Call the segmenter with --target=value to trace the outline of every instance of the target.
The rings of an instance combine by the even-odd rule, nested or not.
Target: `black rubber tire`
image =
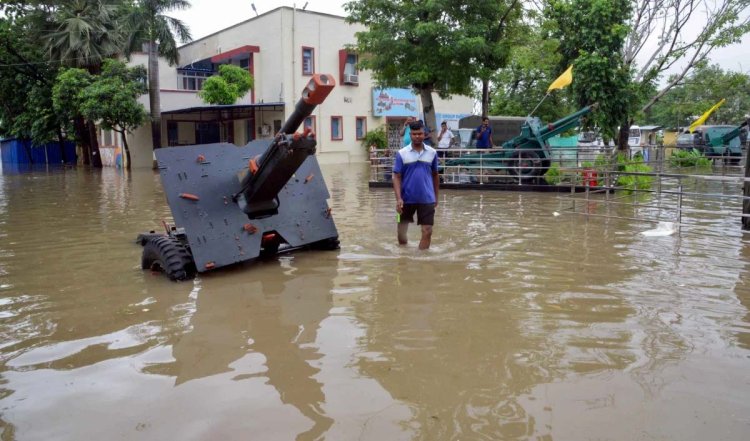
[[[543,170],[544,164],[544,160],[540,157],[539,153],[533,150],[522,149],[513,153],[512,157],[513,159],[512,165],[509,171],[513,176],[524,178],[532,178],[544,174],[545,170]]]
[[[148,233],[142,233],[137,236],[136,243],[142,246],[146,246],[144,245],[151,239],[156,237],[165,236],[163,233],[159,233],[152,232]]]
[[[196,273],[196,267],[193,259],[189,251],[179,240],[169,236],[163,235],[156,237],[150,237],[144,246],[142,256],[142,269],[146,269],[164,272],[167,277],[174,281],[192,279]]]
[[[551,161],[548,157],[547,159],[542,159],[542,168],[540,171],[539,176],[544,176],[547,172],[551,166]]]

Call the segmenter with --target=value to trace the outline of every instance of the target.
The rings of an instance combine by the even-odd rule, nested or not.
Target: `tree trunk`
[[[743,230],[750,231],[750,209],[750,181],[747,180],[750,179],[750,147],[746,152],[746,160],[744,178],[745,176],[745,181],[743,184],[743,207],[742,228]],[[747,120],[749,127],[750,125],[750,119]]]
[[[423,108],[424,122],[431,129],[430,138],[432,141],[432,145],[436,145],[436,140],[435,133],[437,132],[436,121],[436,116],[432,96],[432,86],[426,86],[419,89]]]
[[[34,164],[32,142],[31,140],[24,140],[23,139],[22,144],[29,160],[29,164]]]
[[[91,156],[91,165],[96,168],[102,168],[103,166],[101,158],[97,136],[96,127],[93,121],[87,121],[86,125],[88,129],[88,133],[90,142]]]
[[[74,120],[74,126],[77,138],[82,148],[83,164],[85,165],[89,165],[92,163],[91,152],[91,145],[89,139],[89,135],[83,117],[78,116]]]
[[[65,144],[65,137],[62,132],[62,130],[59,126],[57,129],[58,142],[61,150],[61,159],[63,164],[67,164],[68,160],[66,153]]]
[[[150,41],[148,47],[149,47],[148,58],[148,85],[151,121],[152,135],[152,140],[153,150],[161,148],[161,118],[160,107],[159,84],[159,79],[158,48],[156,42]]]
[[[489,116],[489,79],[483,79],[482,82],[482,119]]]
[[[123,131],[116,131],[121,134],[123,142],[124,158],[125,160],[124,169],[129,170],[131,170],[131,158],[128,144],[127,143],[126,135],[125,130],[121,130]]]
[[[617,144],[617,150],[625,153],[629,155],[629,147],[628,143],[629,139],[629,128],[632,122],[629,118],[625,118],[624,122],[621,124],[618,135]]]

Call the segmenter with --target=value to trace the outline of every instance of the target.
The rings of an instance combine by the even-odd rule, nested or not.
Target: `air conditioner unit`
[[[354,74],[345,74],[344,77],[344,83],[351,84],[358,84],[358,75]]]

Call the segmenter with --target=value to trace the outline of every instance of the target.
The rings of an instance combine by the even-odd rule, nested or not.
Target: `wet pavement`
[[[301,252],[203,274],[191,282],[174,283],[140,268],[140,247],[133,242],[139,232],[160,228],[161,219],[170,217],[158,176],[152,172],[62,170],[0,173],[0,430],[2,440],[163,439],[360,440],[747,440],[750,434],[750,235],[741,233],[738,218],[711,214],[723,210],[738,212],[738,203],[727,200],[700,201],[684,214],[688,226],[669,236],[648,237],[638,234],[654,225],[625,218],[648,214],[648,204],[607,207],[608,218],[564,214],[571,203],[552,193],[442,191],[431,251],[417,251],[418,228],[410,229],[411,244],[404,248],[396,246],[393,192],[367,188],[368,165],[324,166],[342,246],[340,251]],[[603,211],[601,200],[587,209]],[[710,192],[736,191],[724,185]]]

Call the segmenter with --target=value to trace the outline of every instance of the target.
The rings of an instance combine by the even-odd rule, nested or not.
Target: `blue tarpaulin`
[[[62,150],[59,143],[50,143],[42,145],[32,145],[31,140],[24,140],[13,138],[0,140],[0,154],[2,163],[17,164],[62,164]],[[66,163],[76,164],[76,153],[75,144],[71,142],[64,142],[64,148],[66,155]]]

